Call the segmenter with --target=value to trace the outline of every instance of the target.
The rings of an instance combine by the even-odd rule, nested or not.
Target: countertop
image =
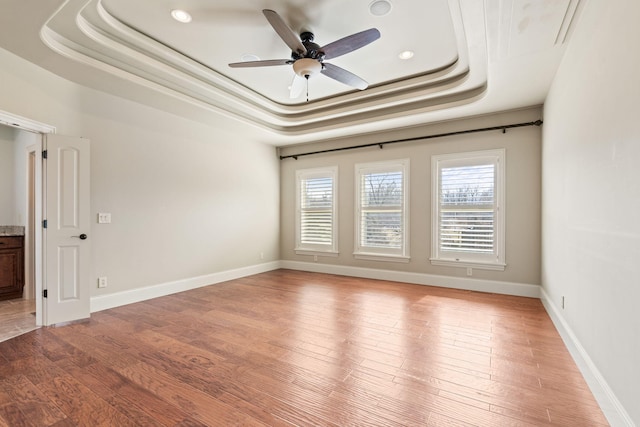
[[[24,231],[25,227],[23,226],[0,226],[0,237],[7,236],[24,236]]]

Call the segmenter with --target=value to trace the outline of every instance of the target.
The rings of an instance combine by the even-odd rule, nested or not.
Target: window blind
[[[486,164],[482,165],[442,168],[440,179],[440,250],[449,251],[480,253],[493,253],[495,248],[494,231],[496,202],[495,197],[495,164]]]
[[[300,189],[301,187],[300,201],[301,199],[300,226],[300,243],[307,244],[332,245],[333,233],[333,177],[316,177],[310,178],[302,179]]]
[[[399,249],[403,247],[403,171],[393,171],[391,172],[363,174],[361,179],[360,204],[361,208],[360,223],[360,244],[364,247]]]

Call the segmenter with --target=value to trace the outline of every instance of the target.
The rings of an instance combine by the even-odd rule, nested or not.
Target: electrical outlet
[[[98,277],[98,288],[106,288],[107,286],[107,277]]]
[[[264,252],[260,252],[260,259],[263,260],[264,260]]]
[[[467,272],[466,270],[467,276],[472,276],[473,272],[472,273],[472,269],[471,267],[467,267]]]
[[[314,262],[317,262],[318,261],[318,257],[319,256],[315,255],[313,257]]]
[[[562,296],[561,299],[561,308],[564,309],[565,307],[565,296]]]

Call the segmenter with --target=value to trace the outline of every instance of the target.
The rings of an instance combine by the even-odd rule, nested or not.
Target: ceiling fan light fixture
[[[183,10],[179,9],[173,9],[172,11],[171,9],[171,14],[172,18],[179,22],[183,23],[187,23],[191,22],[192,18],[190,14],[187,12]]]
[[[391,11],[392,5],[390,1],[386,0],[373,0],[369,5],[369,10],[371,14],[378,17],[387,15]]]
[[[317,60],[309,58],[301,58],[294,62],[293,65],[294,72],[300,77],[309,78],[315,75],[320,73],[322,69],[322,64]]]

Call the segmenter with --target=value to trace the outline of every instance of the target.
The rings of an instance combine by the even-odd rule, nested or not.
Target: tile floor
[[[38,328],[35,321],[35,300],[15,299],[10,300],[0,301],[0,342],[7,340]]]

